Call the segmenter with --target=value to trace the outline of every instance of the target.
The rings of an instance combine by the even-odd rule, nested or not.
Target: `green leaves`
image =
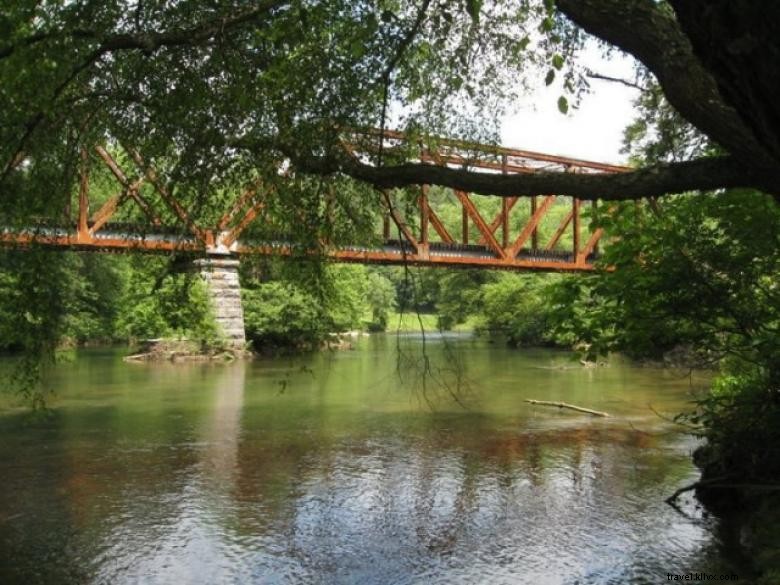
[[[466,0],[466,10],[469,15],[473,21],[478,22],[479,20],[479,16],[482,5],[482,0]]]
[[[566,97],[562,95],[562,96],[559,97],[557,101],[557,105],[559,112],[563,114],[567,114],[569,108],[568,101]]]

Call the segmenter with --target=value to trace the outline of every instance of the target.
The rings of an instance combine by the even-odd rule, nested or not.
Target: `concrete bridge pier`
[[[223,256],[209,256],[206,258],[195,260],[195,264],[206,284],[209,291],[216,322],[223,335],[231,346],[242,349],[246,343],[244,320],[239,281],[239,260]]]

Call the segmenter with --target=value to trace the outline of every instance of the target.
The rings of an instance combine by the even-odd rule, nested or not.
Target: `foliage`
[[[487,308],[482,306],[484,286],[488,283],[494,282],[498,276],[497,273],[481,270],[449,270],[441,272],[432,272],[431,276],[437,279],[436,309],[439,319],[439,328],[447,330],[451,329],[458,325],[464,323],[470,316],[480,314]]]
[[[594,350],[602,353],[616,347],[635,355],[656,357],[680,344],[706,349],[713,361],[729,355],[770,363],[778,347],[777,318],[778,294],[776,283],[780,251],[778,240],[780,213],[771,199],[757,192],[733,191],[722,196],[697,199],[683,196],[668,200],[658,207],[651,203],[645,206],[623,205],[604,212],[599,222],[617,238],[604,252],[603,263],[614,267],[614,271],[572,281],[561,290],[556,303],[560,306],[576,304],[582,309],[560,326],[594,345]]]
[[[559,307],[570,306],[578,308],[556,324],[560,331],[589,343],[592,354],[618,350],[637,357],[658,358],[675,347],[684,346],[693,351],[693,365],[716,368],[719,372],[710,394],[700,401],[695,411],[684,416],[707,438],[707,446],[698,455],[707,477],[724,477],[748,481],[775,481],[780,475],[780,452],[777,448],[780,411],[780,210],[769,197],[760,193],[738,190],[700,199],[682,196],[665,200],[663,204],[623,205],[604,212],[599,221],[617,237],[605,252],[603,262],[615,271],[568,281],[556,289],[555,301]]]
[[[246,334],[256,351],[287,347],[300,348],[310,348],[324,339],[328,332],[322,310],[314,297],[293,283],[277,282],[262,283],[242,291]]]
[[[139,339],[169,337],[187,338],[209,345],[219,345],[220,335],[213,317],[209,296],[205,283],[194,273],[170,273],[164,263],[140,257],[130,257],[130,268],[127,276],[128,280],[122,295],[116,326],[116,337],[122,339]]]
[[[34,249],[27,251],[4,250],[0,256],[0,349],[28,349],[46,344],[54,347],[58,341],[69,339],[77,342],[112,337],[112,329],[118,306],[116,296],[121,289],[122,277],[113,259],[87,255],[65,254]]]
[[[191,0],[175,4],[90,0],[73,4],[47,2],[9,6],[0,17],[0,104],[0,186],[6,211],[18,204],[24,215],[36,205],[45,212],[64,208],[65,196],[75,185],[80,147],[106,141],[136,147],[163,170],[179,198],[206,218],[226,194],[258,172],[273,180],[282,147],[329,150],[338,138],[337,128],[384,125],[388,104],[405,104],[404,116],[407,127],[482,133],[495,124],[474,124],[474,114],[497,112],[517,93],[515,70],[538,60],[528,46],[542,8],[481,2],[478,9],[466,10],[461,0],[419,3],[390,0],[334,0],[326,2],[264,1],[253,4]]]
[[[722,374],[714,381],[711,393],[699,402],[697,411],[680,417],[691,423],[701,425],[707,440],[706,446],[697,452],[697,463],[703,468],[708,477],[724,477],[751,483],[771,482],[780,476],[780,405],[776,402],[780,389],[777,379],[772,380],[776,366],[763,367],[737,360],[731,360],[723,365]]]
[[[285,348],[311,349],[317,347],[329,334],[362,328],[367,312],[376,320],[387,319],[387,310],[393,306],[393,289],[388,280],[379,274],[370,273],[364,266],[307,264],[302,262],[283,266],[267,266],[268,273],[256,272],[254,278],[246,278],[242,292],[247,337],[252,341],[256,350],[263,351]]]
[[[505,335],[510,345],[544,345],[556,342],[552,335],[550,326],[551,314],[554,309],[547,300],[551,279],[531,274],[518,275],[502,273],[497,281],[483,286],[483,301],[481,329],[491,332]]]
[[[325,308],[326,321],[331,332],[340,332],[360,328],[367,309],[367,292],[368,278],[366,268],[361,265],[333,265],[327,267],[326,273],[327,277],[325,281],[326,286],[322,292],[320,304]]]
[[[55,361],[56,350],[64,345],[92,342],[110,342],[141,338],[168,336],[183,336],[209,344],[220,344],[220,339],[211,312],[205,285],[192,275],[169,274],[165,261],[135,256],[120,256],[54,251],[33,248],[26,250],[0,250],[0,350],[13,351],[23,355],[11,386],[32,398],[35,404],[42,405],[42,373]]]
[[[383,331],[387,328],[390,311],[394,309],[395,301],[395,290],[391,281],[385,276],[377,272],[370,272],[368,275],[368,281],[366,287],[366,298],[371,314],[371,318],[368,328],[372,331]]]
[[[630,153],[634,161],[666,161],[670,162],[685,160],[708,153],[712,148],[707,138],[686,122],[674,108],[667,101],[659,85],[651,79],[645,78],[645,87],[634,102],[634,106],[637,116],[624,132],[624,153]]]
[[[34,406],[43,406],[43,387],[41,383],[44,372],[55,362],[58,348],[65,344],[93,341],[109,341],[115,338],[115,326],[120,310],[120,303],[125,281],[122,258],[48,251],[34,247],[26,250],[0,250],[0,350],[22,353],[9,386],[29,398]]]

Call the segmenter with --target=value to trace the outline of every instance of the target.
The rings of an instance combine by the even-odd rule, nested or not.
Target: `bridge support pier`
[[[210,256],[206,258],[195,260],[195,264],[206,284],[210,294],[216,322],[222,333],[230,345],[237,348],[243,348],[246,343],[243,312],[238,274],[239,260],[220,256]]]

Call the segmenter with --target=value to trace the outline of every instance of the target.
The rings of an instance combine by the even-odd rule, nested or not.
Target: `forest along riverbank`
[[[664,503],[664,498],[699,475],[689,455],[697,443],[648,409],[671,415],[684,409],[704,379],[690,379],[672,371],[635,367],[616,358],[603,368],[581,368],[571,353],[551,350],[512,350],[463,335],[427,335],[426,346],[433,372],[445,385],[421,381],[422,346],[418,335],[359,338],[355,351],[327,352],[227,364],[125,364],[116,352],[87,350],[54,371],[53,416],[35,423],[18,411],[0,415],[0,509],[14,510],[0,521],[0,557],[16,559],[0,568],[0,582],[17,582],[32,575],[38,583],[213,581],[219,579],[259,582],[288,579],[339,582],[471,582],[478,579],[597,582],[666,579],[667,573],[700,570],[749,576],[739,548],[720,520],[703,516],[688,493],[680,500],[683,515]],[[609,418],[528,404],[528,399],[566,402],[610,413]]]

